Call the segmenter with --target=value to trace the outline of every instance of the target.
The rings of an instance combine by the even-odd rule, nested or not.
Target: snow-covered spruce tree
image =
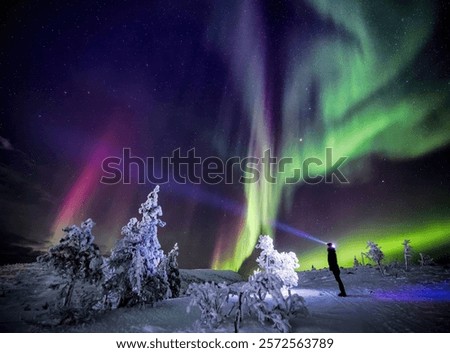
[[[371,241],[368,241],[366,248],[370,249],[369,250],[366,254],[367,257],[376,263],[382,275],[384,275],[384,270],[382,264],[382,262],[384,258],[384,254],[379,246],[375,243]]]
[[[298,276],[295,269],[299,267],[298,260],[294,252],[288,252],[290,253],[283,252],[281,253],[274,249],[273,240],[267,235],[261,235],[255,247],[257,249],[261,249],[261,252],[256,261],[259,266],[259,271],[276,274],[279,276],[282,281],[284,288],[290,288],[296,286],[298,283]]]
[[[403,243],[402,244],[404,248],[404,256],[405,266],[405,270],[408,271],[408,266],[412,257],[413,253],[413,249],[411,245],[410,246],[411,241],[405,239]]]
[[[169,287],[171,294],[171,298],[175,298],[180,296],[181,286],[181,281],[180,274],[178,266],[177,258],[179,254],[179,249],[177,243],[175,243],[174,248],[170,251],[165,259],[165,270],[166,270]]]
[[[66,280],[66,284],[61,293],[64,308],[70,308],[72,304],[72,296],[77,282],[98,283],[103,279],[103,258],[100,253],[99,248],[94,242],[94,237],[92,233],[92,229],[95,224],[92,219],[88,219],[81,223],[81,227],[74,225],[64,228],[63,230],[65,234],[58,244],[50,248],[48,252],[38,258],[38,262],[45,263],[57,270]]]
[[[142,219],[131,218],[127,225],[122,228],[123,238],[119,240],[113,249],[108,263],[109,271],[109,277],[105,284],[106,293],[105,302],[107,307],[114,308],[121,306],[132,306],[138,304],[152,304],[157,301],[162,300],[170,296],[170,290],[165,265],[165,257],[160,245],[157,235],[158,227],[162,227],[166,224],[159,218],[162,214],[162,210],[158,203],[158,196],[159,186],[156,186],[139,209]]]

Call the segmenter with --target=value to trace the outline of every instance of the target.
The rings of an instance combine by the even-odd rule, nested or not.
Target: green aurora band
[[[359,262],[362,263],[361,253],[366,251],[367,238],[379,244],[385,256],[385,263],[392,261],[396,261],[403,262],[403,248],[402,243],[405,238],[411,240],[413,247],[413,260],[416,264],[419,257],[419,251],[426,254],[432,250],[438,255],[445,252],[445,247],[441,247],[441,249],[436,251],[436,243],[444,243],[448,246],[450,242],[447,237],[450,233],[450,220],[446,219],[421,223],[413,222],[406,224],[400,224],[374,228],[366,227],[354,230],[354,233],[343,236],[337,245],[337,252],[340,260],[339,265],[346,267],[353,267],[353,257],[356,256]],[[321,268],[328,267],[325,248],[321,247],[301,254],[302,266],[302,270],[309,269],[313,266],[317,268]]]
[[[288,68],[285,74],[282,107],[282,133],[278,142],[271,133],[270,116],[266,91],[269,85],[264,73],[264,47],[255,9],[248,3],[243,4],[240,12],[236,51],[252,59],[243,64],[242,58],[235,55],[232,70],[240,79],[238,86],[243,98],[245,111],[250,118],[251,131],[248,150],[248,156],[261,157],[264,150],[271,148],[280,157],[291,157],[295,161],[282,173],[278,173],[275,185],[261,179],[258,183],[245,184],[246,214],[234,248],[223,252],[213,260],[212,268],[238,270],[254,248],[260,233],[276,234],[271,222],[277,218],[281,202],[289,209],[296,189],[301,184],[287,185],[283,181],[310,156],[324,158],[325,148],[332,147],[334,157],[347,156],[345,171],[350,182],[366,169],[361,164],[369,163],[367,156],[377,155],[394,160],[405,160],[419,157],[445,146],[450,140],[449,98],[448,81],[437,78],[435,73],[418,74],[414,68],[418,60],[427,61],[422,54],[432,34],[435,11],[430,1],[415,1],[407,4],[395,2],[310,0],[309,4],[324,20],[335,24],[335,33],[319,33],[299,50],[288,51]],[[403,238],[411,239],[414,246],[427,249],[437,242],[446,240],[450,231],[450,223],[443,217],[418,224],[412,221],[409,227],[389,225],[382,229],[355,229],[353,234],[346,234],[338,244],[342,265],[351,265],[354,255],[358,255],[364,250],[367,240],[379,242],[388,257],[395,257],[401,249]],[[313,264],[317,267],[325,266],[323,248],[300,254],[302,270]],[[311,114],[311,87],[315,87],[317,107]],[[297,49],[299,40],[293,33],[288,46]],[[316,174],[325,174],[324,165],[312,170]]]

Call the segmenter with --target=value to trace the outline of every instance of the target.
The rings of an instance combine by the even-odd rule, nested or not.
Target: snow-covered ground
[[[393,269],[384,277],[374,268],[343,269],[341,275],[349,297],[343,298],[337,296],[338,288],[333,276],[328,270],[299,272],[299,286],[292,291],[304,297],[310,316],[294,318],[291,322],[293,332],[450,332],[450,269],[438,266],[422,267],[414,267],[408,272],[398,269]],[[49,314],[56,303],[58,290],[54,288],[62,281],[56,274],[50,272],[38,263],[11,265],[0,267],[0,332],[189,332],[203,330],[194,324],[199,317],[199,311],[194,309],[187,313],[188,296],[157,303],[154,307],[134,308],[123,308],[97,315],[91,322],[75,326],[62,325],[56,326],[37,325],[38,322],[50,323]],[[236,273],[229,271],[197,270],[181,270],[183,290],[192,282],[213,281],[239,284],[243,279]],[[262,327],[254,320],[244,318],[242,332],[273,331],[270,326]],[[218,331],[233,332],[233,324],[231,318]]]

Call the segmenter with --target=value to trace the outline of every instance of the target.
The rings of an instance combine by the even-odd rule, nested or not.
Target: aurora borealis
[[[271,183],[264,179],[252,184],[182,185],[171,182],[161,186],[160,199],[167,225],[160,233],[160,242],[167,250],[177,241],[180,247],[180,265],[187,268],[204,267],[238,270],[252,252],[260,233],[273,234],[277,248],[296,252],[302,269],[326,266],[326,252],[324,246],[288,231],[289,227],[322,240],[337,242],[340,265],[351,265],[354,255],[359,256],[368,239],[379,243],[390,260],[399,256],[403,239],[410,239],[415,250],[445,258],[450,237],[449,163],[450,117],[448,5],[442,1],[308,1],[222,1],[129,3],[71,2],[27,2],[3,4],[0,62],[1,71],[0,170],[2,200],[0,222],[3,263],[30,260],[34,252],[59,239],[63,227],[91,216],[97,224],[93,232],[105,254],[120,235],[120,228],[128,222],[153,186],[137,184],[135,174],[130,184],[102,185],[102,159],[120,154],[123,148],[131,148],[136,155],[160,158],[180,147],[184,152],[194,147],[201,157],[261,157],[269,147],[277,157],[290,157],[295,161],[276,177],[290,176],[306,157],[324,157],[326,148],[332,148],[334,158],[347,157],[344,169],[349,184]],[[325,173],[324,165],[313,170],[316,175]]]

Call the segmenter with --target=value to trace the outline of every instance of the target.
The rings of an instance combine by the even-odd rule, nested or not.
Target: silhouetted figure
[[[332,271],[339,286],[340,292],[337,296],[346,297],[346,292],[342,281],[340,278],[340,271],[337,260],[336,251],[332,243],[327,243],[328,258],[329,270]]]

